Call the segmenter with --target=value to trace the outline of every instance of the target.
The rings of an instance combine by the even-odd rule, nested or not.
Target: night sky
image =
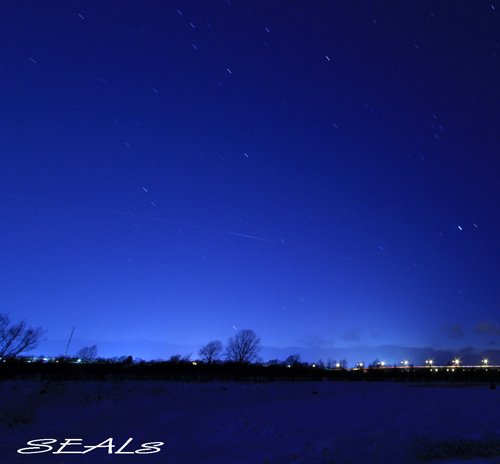
[[[148,359],[195,351],[212,338],[225,341],[239,329],[251,328],[262,338],[264,359],[281,349],[283,354],[301,353],[305,359],[370,347],[374,359],[382,345],[459,350],[500,349],[500,2],[194,1],[126,1],[46,1],[3,2],[0,18],[0,210],[0,311],[48,329],[47,339],[36,352],[63,354],[72,327],[76,328],[70,352],[94,342],[103,356],[132,355]]]

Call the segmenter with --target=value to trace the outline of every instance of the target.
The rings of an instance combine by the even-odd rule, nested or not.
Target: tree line
[[[218,340],[212,340],[202,347],[198,353],[200,362],[210,365],[224,361],[237,364],[246,364],[257,363],[262,364],[262,360],[258,356],[262,348],[260,339],[252,329],[242,329],[230,338],[225,346]],[[0,312],[0,359],[12,359],[17,357],[22,353],[30,351],[36,348],[47,332],[41,327],[30,327],[24,319],[18,322],[12,322],[7,314]],[[300,355],[295,354],[288,357],[284,362],[277,360],[271,360],[265,364],[270,365],[284,365],[288,367],[310,367],[322,369],[347,369],[347,360],[335,361],[328,359],[326,363],[321,360],[312,364],[301,362]],[[92,345],[84,347],[77,351],[76,358],[79,362],[88,362],[97,359],[97,345]],[[377,369],[393,367],[414,368],[412,364],[405,360],[402,366],[395,365],[389,366],[377,359],[365,367],[365,363],[358,363],[355,368],[362,369]],[[191,355],[186,356],[174,355],[168,360],[173,363],[188,362]],[[455,368],[460,367],[460,358],[455,358],[448,364]],[[481,361],[482,367],[487,368],[489,361],[485,356]],[[426,367],[433,367],[433,360],[426,360]],[[133,358],[129,356],[124,356],[128,363],[133,362]]]
[[[255,362],[261,349],[261,341],[254,331],[249,329],[245,329],[237,332],[234,336],[229,339],[226,347],[218,340],[211,341],[201,348],[199,352],[201,360],[209,364],[219,361],[224,357],[228,361],[243,364]],[[46,334],[46,330],[41,327],[30,327],[24,319],[18,322],[12,322],[7,314],[0,312],[0,358],[14,358],[25,352],[31,351],[36,348]],[[76,357],[84,361],[89,361],[97,358],[97,345],[82,347],[76,354]]]

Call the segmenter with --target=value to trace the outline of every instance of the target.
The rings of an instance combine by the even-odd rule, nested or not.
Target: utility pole
[[[68,353],[69,346],[71,342],[75,328],[76,327],[73,327],[67,344],[64,356],[66,357],[67,355],[67,351]]]

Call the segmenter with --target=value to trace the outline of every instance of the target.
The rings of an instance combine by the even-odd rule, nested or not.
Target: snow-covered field
[[[217,464],[354,463],[402,463],[435,462],[500,463],[500,388],[493,390],[484,385],[380,383],[354,382],[198,383],[147,381],[87,382],[56,382],[2,381],[0,385],[0,463],[127,463]],[[166,442],[158,454],[107,454],[107,449],[97,449],[86,454],[18,454],[15,450],[25,447],[28,440],[51,437],[61,442],[68,438],[82,438],[82,445],[95,445],[111,437],[117,449],[130,437],[134,438],[127,451],[139,448],[141,443],[157,441]],[[85,450],[80,446],[71,446],[64,450]]]

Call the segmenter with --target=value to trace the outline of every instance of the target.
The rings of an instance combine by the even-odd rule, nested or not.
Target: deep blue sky
[[[168,357],[158,343],[195,347],[215,338],[224,341],[239,328],[253,328],[267,347],[296,347],[304,353],[367,346],[391,345],[458,349],[467,345],[482,349],[500,347],[500,158],[500,5],[495,2],[360,2],[220,1],[162,2],[125,0],[118,2],[38,1],[3,4],[0,20],[0,102],[1,311],[48,329],[47,351],[63,352],[72,327],[76,327],[72,352],[85,342],[96,343],[104,355],[131,354],[144,357]]]

